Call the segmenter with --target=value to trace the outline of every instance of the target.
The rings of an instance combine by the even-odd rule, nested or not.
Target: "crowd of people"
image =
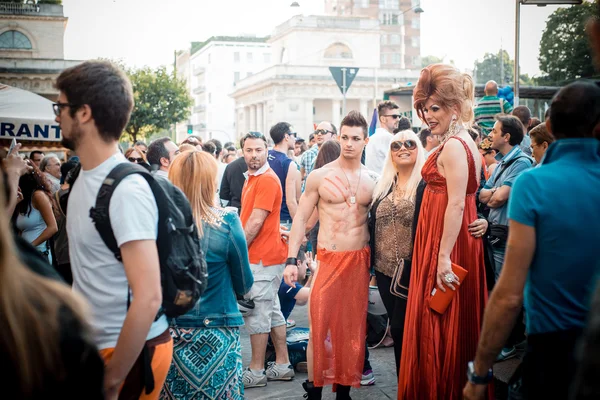
[[[134,104],[131,82],[117,66],[105,61],[89,61],[62,71],[56,83],[59,94],[54,110],[68,152],[63,164],[57,155],[34,151],[23,160],[18,143],[2,160],[0,203],[0,280],[1,362],[8,383],[3,390],[8,398],[173,399],[243,399],[245,390],[266,386],[269,381],[292,381],[303,364],[309,376],[297,389],[308,399],[321,399],[323,387],[332,385],[338,399],[350,399],[351,388],[375,383],[366,343],[369,288],[373,276],[389,322],[388,341],[393,347],[399,399],[493,399],[493,364],[514,357],[524,345],[524,359],[511,381],[511,397],[597,399],[600,268],[596,250],[600,212],[600,85],[584,80],[568,84],[556,93],[543,121],[535,120],[526,106],[513,107],[497,97],[498,84],[488,81],[483,99],[475,104],[473,80],[450,65],[436,64],[424,68],[414,90],[414,109],[426,127],[416,134],[392,100],[378,104],[379,129],[370,137],[365,116],[351,110],[338,127],[322,120],[304,141],[287,121],[274,124],[267,135],[249,131],[236,144],[190,135],[179,145],[167,137],[133,144],[123,152],[118,143]],[[167,317],[164,292],[167,285],[181,285],[190,276],[166,274],[167,261],[178,257],[158,247],[163,230],[188,235],[208,273],[177,293],[174,306],[199,297],[186,311]],[[164,193],[157,195],[155,182],[183,196],[191,213],[190,226],[178,227],[166,216]],[[114,187],[107,207],[100,207],[112,171],[127,163],[138,165]],[[295,306],[308,304],[309,326],[295,328],[289,317]],[[242,328],[250,335],[251,361],[243,367],[240,334]],[[100,215],[110,224],[115,253],[96,223]]]

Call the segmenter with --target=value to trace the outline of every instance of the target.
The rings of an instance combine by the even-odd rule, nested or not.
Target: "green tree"
[[[484,83],[490,80],[496,81],[501,87],[507,85],[514,85],[514,60],[511,60],[506,50],[496,53],[486,53],[484,56],[482,61],[477,60],[475,63],[475,78],[477,83]]]
[[[426,56],[422,57],[422,68],[424,68],[432,64],[442,63],[443,61],[443,59],[436,56],[430,55],[428,56]]]
[[[585,30],[585,26],[590,17],[595,13],[593,3],[585,2],[580,5],[567,8],[559,8],[550,15],[541,39],[540,46],[539,66],[544,75],[538,81],[543,84],[562,85],[575,79],[593,76],[594,71],[591,54],[591,50]]]
[[[193,101],[188,92],[185,81],[176,77],[173,73],[168,72],[164,66],[156,69],[147,68],[126,70],[133,86],[135,105],[128,125],[125,130],[133,143],[140,137],[170,128],[174,124],[180,122],[188,118]]]

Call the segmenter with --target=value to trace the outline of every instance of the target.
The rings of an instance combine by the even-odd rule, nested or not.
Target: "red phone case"
[[[439,290],[436,285],[432,292],[432,296],[430,300],[430,308],[440,314],[444,314],[450,303],[454,297],[457,291],[454,291],[448,287],[446,287],[446,293]],[[461,285],[464,283],[464,280],[468,273],[468,271],[456,264],[452,263],[452,269],[454,273],[458,278]],[[459,291],[461,286],[454,285]]]

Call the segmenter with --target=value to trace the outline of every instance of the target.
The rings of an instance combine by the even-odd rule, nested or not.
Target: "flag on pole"
[[[374,134],[377,127],[378,115],[377,108],[375,108],[373,114],[371,123],[369,127],[369,136],[371,136]]]

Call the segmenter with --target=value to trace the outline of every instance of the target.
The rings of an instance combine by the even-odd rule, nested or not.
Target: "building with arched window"
[[[269,128],[277,122],[284,121],[291,123],[301,137],[307,137],[314,129],[313,125],[327,119],[338,127],[343,115],[343,96],[328,67],[346,67],[357,73],[347,92],[346,101],[346,112],[357,109],[370,121],[375,106],[383,97],[383,92],[399,85],[414,84],[418,79],[420,69],[392,68],[381,65],[380,39],[382,30],[380,22],[377,18],[297,15],[276,27],[268,41],[275,64],[236,83],[235,90],[230,95],[235,99],[236,115],[235,129],[238,136],[249,131],[268,132]],[[400,104],[401,112],[410,113],[413,107],[409,98]]]
[[[16,87],[36,93],[48,98],[54,100],[57,94],[53,84],[59,73],[64,69],[80,62],[64,60],[64,50],[63,39],[68,20],[63,13],[63,6],[56,4],[27,4],[0,2],[0,83]]]

